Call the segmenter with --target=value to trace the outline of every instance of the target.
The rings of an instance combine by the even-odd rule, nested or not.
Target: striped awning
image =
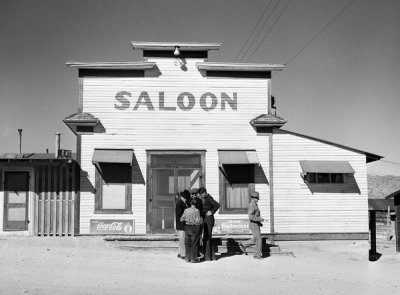
[[[355,172],[351,165],[346,161],[312,161],[306,160],[308,161],[300,161],[300,164],[302,169],[304,173],[355,173]]]
[[[124,150],[118,149],[95,149],[93,154],[92,161],[94,164],[99,163],[125,163],[133,165],[132,164],[133,158],[134,152],[133,154],[133,149],[122,149]]]
[[[252,150],[220,150],[218,151],[219,159],[219,163],[220,165],[229,164],[260,164],[256,151]]]

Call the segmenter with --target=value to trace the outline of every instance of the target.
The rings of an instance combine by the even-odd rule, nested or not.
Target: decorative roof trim
[[[64,63],[69,67],[73,68],[86,69],[125,69],[140,70],[151,69],[155,67],[157,63],[153,62],[89,62],[87,63],[83,62],[79,62],[72,61]]]
[[[133,49],[138,49],[156,51],[169,50],[173,50],[177,47],[182,51],[202,51],[217,50],[221,47],[221,43],[208,43],[186,42],[149,42],[135,41],[131,41],[131,46],[132,44]]]
[[[224,71],[279,71],[283,70],[285,66],[280,64],[269,64],[247,63],[231,63],[211,62],[204,62],[200,63],[196,63],[196,65],[199,70],[203,70]]]
[[[261,114],[250,121],[250,124],[255,127],[276,127],[280,128],[281,127],[288,121],[275,115],[269,114]]]

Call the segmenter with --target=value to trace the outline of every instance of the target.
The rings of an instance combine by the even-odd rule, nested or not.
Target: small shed
[[[393,201],[394,205],[395,217],[395,229],[396,247],[396,251],[399,252],[400,252],[400,206],[400,190],[397,191],[391,194],[386,197],[386,200],[391,201]]]
[[[79,202],[76,197],[79,186],[79,167],[69,153],[57,155],[46,153],[37,153],[21,154],[9,153],[0,155],[0,203],[2,207],[0,211],[0,235],[43,236],[74,236],[77,232]]]

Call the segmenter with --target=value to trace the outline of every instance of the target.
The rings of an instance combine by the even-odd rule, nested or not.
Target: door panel
[[[152,233],[170,233],[174,232],[174,219],[175,197],[175,192],[174,169],[152,169],[152,197],[151,202],[152,210],[151,214],[152,226]]]
[[[182,156],[178,155],[157,155],[152,158],[152,165],[161,167],[154,167],[150,169],[151,187],[149,210],[150,226],[152,233],[175,233],[175,207],[177,196],[180,192],[186,189],[197,188],[201,186],[201,169],[200,156],[196,155],[186,155]]]
[[[5,194],[4,207],[4,227],[3,225],[5,231],[19,231],[28,229],[28,207],[29,185],[29,172],[13,171],[6,171],[4,175],[4,190]]]

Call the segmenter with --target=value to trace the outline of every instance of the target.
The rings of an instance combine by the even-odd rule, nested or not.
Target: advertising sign
[[[133,234],[133,220],[115,220],[95,219],[91,219],[90,222],[90,233],[97,234]]]
[[[246,234],[251,233],[250,229],[249,228],[249,220],[247,219],[233,219],[221,220],[217,219],[216,221],[215,219],[215,225],[213,229],[213,233],[218,234]]]

